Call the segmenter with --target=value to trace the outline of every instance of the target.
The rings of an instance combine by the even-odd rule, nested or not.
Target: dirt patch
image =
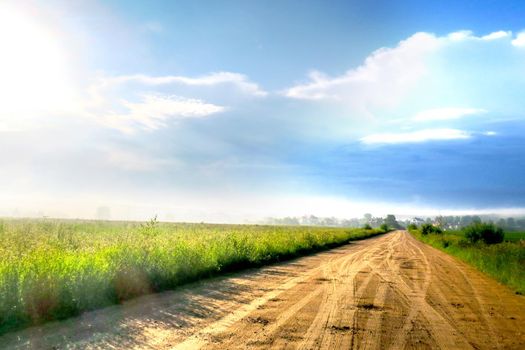
[[[464,305],[460,303],[451,303],[451,304],[454,308],[459,309],[464,308]]]
[[[247,316],[246,321],[250,323],[260,324],[264,326],[271,322],[267,319],[260,317],[248,317]]]
[[[366,310],[382,310],[382,308],[373,304],[369,303],[364,304],[358,305],[358,308]]]
[[[316,278],[315,281],[320,282],[330,282],[331,280],[327,278],[323,277],[319,278]]]
[[[335,332],[349,332],[354,333],[354,334],[358,332],[358,329],[354,328],[355,327],[344,325],[346,326],[337,326],[334,325],[330,326],[330,329]]]

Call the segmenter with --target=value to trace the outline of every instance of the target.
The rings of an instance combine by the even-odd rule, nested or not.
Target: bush
[[[421,232],[423,235],[434,234],[441,234],[443,233],[442,229],[431,224],[426,223],[421,226]]]
[[[466,248],[470,246],[470,242],[466,239],[464,238],[462,238],[458,240],[458,246],[461,248]]]
[[[382,224],[380,227],[380,229],[384,232],[390,231],[389,230],[389,228],[387,224]]]
[[[502,229],[496,226],[492,223],[482,223],[476,222],[464,228],[463,231],[466,238],[472,243],[482,241],[487,244],[492,244],[501,243],[504,238],[504,233]]]
[[[367,230],[371,230],[372,228],[370,224],[366,223],[363,227],[363,229]]]
[[[409,231],[416,230],[417,230],[417,225],[413,223],[412,223],[408,225],[407,228]]]

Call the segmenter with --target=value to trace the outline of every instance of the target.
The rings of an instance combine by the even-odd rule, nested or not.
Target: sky
[[[227,222],[256,221],[268,216],[280,217],[306,215],[356,217],[366,214],[424,215],[486,213],[525,215],[525,53],[525,2],[521,1],[158,1],[4,1],[0,3],[0,194],[0,215],[96,218],[101,212],[114,219],[147,219],[157,214],[161,220]]]

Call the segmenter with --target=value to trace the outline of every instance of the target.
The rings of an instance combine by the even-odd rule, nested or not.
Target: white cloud
[[[482,40],[488,41],[500,39],[510,37],[512,34],[512,32],[508,31],[497,31],[481,37]]]
[[[488,131],[481,133],[486,136],[494,136],[498,134],[497,132],[493,131]]]
[[[453,42],[468,40],[472,40],[491,41],[505,38],[509,38],[513,35],[511,31],[501,31],[503,30],[493,32],[483,36],[478,36],[474,35],[472,31],[468,30],[459,31],[453,32],[447,35],[447,39]]]
[[[479,114],[486,113],[485,109],[467,108],[463,108],[450,107],[444,108],[431,109],[420,112],[413,117],[412,120],[422,122],[428,121],[445,120],[458,119],[466,116]]]
[[[463,31],[458,31],[448,34],[447,38],[451,40],[452,41],[461,41],[467,39],[473,38],[473,34],[472,31],[466,30],[461,30]]]
[[[432,141],[463,139],[467,139],[471,137],[470,133],[462,130],[454,129],[424,129],[416,131],[397,133],[381,133],[369,135],[361,138],[360,140],[363,144],[372,145],[393,144],[418,143]]]
[[[454,94],[450,93],[455,89],[459,89],[459,83],[467,81],[465,73],[460,71],[455,75],[446,76],[441,73],[452,73],[454,68],[470,61],[473,55],[486,54],[488,59],[497,55],[490,43],[499,40],[506,40],[510,46],[512,35],[511,31],[496,31],[483,36],[476,36],[470,31],[457,31],[441,37],[422,32],[413,35],[392,48],[380,48],[366,58],[363,64],[338,76],[328,76],[318,71],[314,71],[309,74],[309,81],[291,87],[284,91],[284,95],[290,98],[323,101],[351,109],[346,113],[356,116],[378,115],[377,110],[383,113],[390,108],[404,107],[408,112],[411,108],[403,104],[403,100],[412,99],[422,91],[429,91],[442,83],[447,90],[434,91],[447,96],[452,103],[464,103],[458,98],[468,93],[464,90]],[[492,60],[487,59],[481,68],[487,71],[476,71],[472,77],[495,74],[493,63],[500,62],[496,59]],[[512,41],[513,46],[525,46],[525,31]],[[431,99],[431,94],[414,100],[418,102]],[[455,118],[458,110],[446,115]],[[475,45],[466,46],[464,42],[475,42]],[[442,119],[450,119],[443,114]],[[474,111],[465,111],[473,115]],[[472,65],[472,69],[478,66]]]
[[[522,33],[517,34],[516,38],[513,40],[512,41],[512,45],[516,47],[525,47],[525,32],[520,32]]]
[[[366,108],[366,105],[388,105],[395,104],[402,95],[414,85],[426,72],[425,57],[440,46],[440,40],[432,34],[424,33],[417,33],[407,39],[400,42],[396,48],[382,48],[372,53],[365,61],[363,65],[348,71],[342,76],[331,78],[319,72],[310,73],[310,82],[292,87],[284,92],[287,97],[299,99],[318,100],[329,99],[339,101],[343,103]]]
[[[104,125],[129,133],[133,133],[138,127],[145,130],[154,130],[166,125],[168,119],[200,118],[224,111],[225,107],[212,104],[196,99],[189,99],[176,96],[144,95],[140,102],[130,102],[125,100],[121,101],[121,105],[125,108],[125,113],[116,113],[106,114],[96,117]]]
[[[262,97],[267,95],[267,92],[261,89],[257,84],[250,81],[247,76],[238,73],[228,72],[218,72],[198,77],[172,76],[173,75],[159,76],[152,76],[141,74],[120,76],[116,77],[102,78],[98,85],[103,86],[118,84],[122,84],[132,82],[136,82],[152,86],[175,84],[181,84],[191,86],[203,86],[232,85],[240,90],[244,93],[249,95]]]
[[[268,95],[258,85],[252,82],[245,76],[241,74],[228,72],[220,72],[198,77],[172,76],[153,76],[141,74],[109,77],[99,77],[88,89],[88,97],[82,107],[82,114],[107,127],[114,128],[126,133],[132,133],[138,129],[153,130],[166,126],[168,119],[199,118],[225,111],[229,103],[236,103],[241,99],[248,97],[260,97]]]

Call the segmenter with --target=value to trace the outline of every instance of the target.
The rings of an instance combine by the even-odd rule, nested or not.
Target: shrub
[[[367,230],[371,230],[372,228],[370,224],[366,223],[363,227],[363,229]]]
[[[385,232],[389,231],[389,229],[388,225],[384,223],[384,224],[381,225],[380,228],[383,232]]]
[[[426,223],[421,226],[421,232],[423,235],[434,234],[441,234],[443,233],[442,229],[431,224]]]
[[[408,225],[407,228],[409,231],[413,230],[417,230],[417,225],[413,223],[412,223]]]
[[[504,232],[500,227],[496,227],[493,223],[484,223],[476,222],[468,226],[463,229],[465,237],[472,243],[482,241],[487,244],[493,244],[502,242],[504,238]]]
[[[462,238],[458,240],[458,246],[461,248],[466,248],[466,247],[470,246],[470,242],[466,239],[464,238]]]

